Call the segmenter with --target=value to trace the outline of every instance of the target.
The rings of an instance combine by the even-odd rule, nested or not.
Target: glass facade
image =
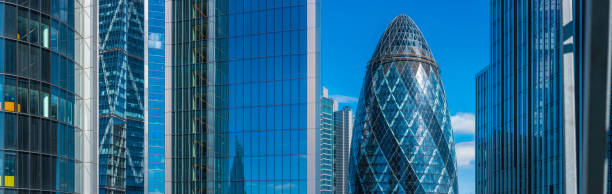
[[[395,192],[400,193],[458,193],[453,133],[444,90],[439,73],[439,67],[435,61],[426,41],[415,23],[407,15],[400,15],[394,19],[385,31],[368,66],[357,110],[350,155],[349,174],[349,193]]]
[[[335,111],[333,117],[334,123],[333,154],[334,158],[333,173],[334,174],[333,181],[333,189],[334,193],[341,194],[346,194],[348,187],[348,181],[349,151],[351,135],[353,128],[353,121],[354,123],[351,107],[345,106],[339,111]]]
[[[165,96],[164,92],[165,88],[165,8],[165,0],[148,0],[147,9],[147,51],[146,55],[147,71],[146,96],[147,94],[146,109],[147,153],[146,160],[147,178],[145,187],[146,193],[157,194],[165,193],[165,187],[164,183],[165,173],[165,164],[164,160],[165,154]]]
[[[172,74],[172,100],[171,127],[165,128],[171,131],[172,159],[171,192],[176,193],[193,193],[206,192],[225,193],[229,191],[270,193],[279,192],[304,193],[308,190],[316,191],[318,183],[317,171],[318,159],[315,141],[319,129],[320,99],[318,36],[318,1],[308,0],[282,1],[262,0],[247,1],[239,0],[220,1],[212,0],[203,1],[172,1]],[[307,17],[314,20],[312,28],[308,28]],[[306,36],[312,32],[312,39]]]
[[[171,57],[171,74],[165,73],[171,81],[171,90],[166,90],[172,98],[170,121],[166,121],[166,131],[172,134],[167,145],[171,145],[171,151],[169,163],[171,172],[167,189],[168,193],[201,193],[206,192],[225,193],[229,182],[215,181],[228,179],[230,158],[227,153],[230,145],[227,130],[227,111],[228,91],[227,87],[228,73],[228,40],[227,36],[229,27],[227,20],[228,1],[204,0],[172,1],[169,16],[171,20],[171,35],[172,39],[169,45]]]
[[[476,193],[576,193],[577,180],[569,177],[576,177],[576,153],[580,148],[575,148],[576,134],[580,134],[579,125],[580,112],[574,112],[575,104],[580,104],[580,92],[575,92],[573,83],[581,83],[574,80],[574,68],[580,69],[579,53],[575,52],[574,40],[580,43],[581,38],[574,38],[576,25],[573,19],[574,1],[566,0],[522,1],[491,1],[491,64],[476,75]]]
[[[320,182],[321,180],[320,192],[324,194],[329,194],[333,193],[334,189],[334,180],[335,176],[334,171],[335,147],[334,140],[335,142],[334,119],[334,114],[337,110],[338,106],[337,102],[333,99],[328,97],[327,93],[328,93],[327,89],[323,87],[323,96],[321,99],[321,116],[320,139],[320,169],[321,175]]]
[[[99,193],[144,193],[144,187],[144,110],[145,102],[144,89],[144,50],[145,46],[144,39],[144,1],[140,0],[125,1],[121,0],[99,0],[99,64],[99,134],[99,177]]]
[[[84,69],[96,65],[95,61],[89,61],[85,59],[95,48],[82,32],[86,29],[92,31],[93,18],[82,15],[92,10],[84,8],[84,3],[92,3],[88,1],[59,0],[53,1],[11,1],[0,0],[0,193],[37,193],[41,192],[64,193],[83,193],[87,191],[83,186],[91,184],[92,179],[85,174],[83,169],[91,170],[86,162],[96,162],[85,155],[93,145],[88,145],[84,137],[91,137],[91,126],[87,121],[96,119],[94,113],[83,107],[93,105],[89,99],[93,95],[83,89],[91,86],[92,78],[83,76]]]

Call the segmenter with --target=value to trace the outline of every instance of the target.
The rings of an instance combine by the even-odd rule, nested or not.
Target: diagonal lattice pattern
[[[349,184],[349,193],[377,193],[381,192],[406,193],[457,193],[456,163],[453,137],[445,94],[439,74],[439,70],[427,43],[415,23],[407,15],[400,15],[393,20],[384,33],[369,64],[358,106],[351,149]]]

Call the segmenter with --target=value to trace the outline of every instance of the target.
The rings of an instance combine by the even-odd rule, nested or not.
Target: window
[[[10,113],[6,113],[5,116],[5,135],[4,133],[5,141],[5,147],[8,148],[13,148],[13,150],[16,146],[17,136],[17,131],[16,133],[17,127],[17,116],[14,114]]]
[[[19,80],[18,95],[18,99],[17,112],[22,112],[26,113],[29,111],[28,106],[28,93],[29,87],[28,80],[22,79]]]
[[[29,58],[29,47],[27,44],[20,42],[19,41],[18,47],[19,49],[17,54],[18,56],[18,64],[17,68],[18,72],[18,75],[26,77],[29,73],[28,74]]]
[[[17,136],[18,138],[18,149],[23,150],[28,150],[29,146],[29,120],[28,116],[20,115],[19,115]]]
[[[16,83],[15,78],[9,77],[7,75],[6,80],[4,87],[4,110],[9,111],[16,111],[16,94],[15,87]]]
[[[5,25],[3,26],[10,26],[4,29],[5,33],[5,35],[10,38],[15,38],[16,40],[17,29],[14,27],[17,26],[16,22],[17,14],[16,7],[11,5],[5,4],[5,10],[4,15]]]
[[[31,117],[30,130],[30,137],[29,135],[30,141],[29,139],[30,144],[29,149],[35,152],[39,152],[40,150],[40,127],[41,123],[39,118],[35,117]]]
[[[36,44],[41,44],[39,43],[40,37],[39,32],[39,28],[40,14],[33,12],[31,12],[30,15],[29,26],[28,30],[30,41],[31,43]]]
[[[52,53],[51,56],[51,70],[50,68],[51,74],[51,83],[56,85],[60,85],[60,77],[59,79],[61,72],[60,74],[61,63],[60,56],[54,53]]]
[[[0,19],[0,36],[3,36],[5,31],[4,29],[5,25],[4,22],[5,24],[5,19]],[[3,3],[0,3],[0,16],[4,17],[5,15],[5,11],[4,7],[5,7]],[[0,50],[2,50],[1,48]],[[1,64],[1,60],[0,62]]]
[[[44,84],[44,85],[41,86],[41,89],[39,94],[40,96],[40,101],[41,105],[40,106],[41,112],[43,116],[48,118],[50,113],[50,107],[49,109],[50,99],[50,95],[49,97],[50,90],[49,85]]]
[[[4,157],[3,175],[3,179],[4,183],[3,186],[8,187],[15,187],[15,163],[16,155],[14,152],[6,151]]]
[[[29,77],[33,79],[41,79],[40,73],[41,55],[41,49],[35,46],[32,46],[30,47],[29,64],[28,68],[29,72]]]
[[[39,108],[39,94],[38,89],[39,91],[39,86],[38,82],[36,82],[32,81],[30,84],[30,89],[29,93],[30,95],[29,100],[30,100],[29,104],[30,110],[29,112],[34,115],[40,115]]]
[[[5,40],[2,38],[0,38],[0,72],[3,72],[4,70],[4,65],[6,61],[5,60],[5,43],[4,45]],[[2,25],[1,18],[0,20],[0,26]],[[1,13],[1,7],[0,9],[0,15]],[[0,32],[1,32],[1,28],[3,27],[0,27]],[[1,6],[2,6],[1,2],[0,5]],[[0,34],[1,36],[1,33]]]
[[[17,178],[17,186],[20,187],[25,188],[29,188],[29,171],[28,173],[29,167],[29,154],[20,152],[17,156],[18,156],[17,170],[17,174],[15,178]]]
[[[42,49],[41,63],[40,67],[41,69],[41,80],[45,81],[46,82],[50,82],[51,80],[51,56],[50,51],[46,50],[47,49]]]
[[[53,88],[52,95],[51,94],[50,112],[50,118],[55,119],[57,119],[57,111],[59,100],[57,94],[57,89],[55,88]]]
[[[59,25],[57,21],[55,20],[51,20],[51,28],[50,35],[51,43],[50,45],[52,50],[57,51],[58,51],[58,45],[59,29],[58,30]]]
[[[48,16],[43,15],[41,18],[40,29],[41,35],[41,45],[46,48],[49,48],[49,35],[50,31],[49,30],[50,20]],[[45,2],[49,2],[47,1],[42,1]]]
[[[28,41],[29,39],[28,27],[29,13],[27,9],[21,8],[18,12],[18,26],[17,39],[20,40]]]
[[[4,62],[5,67],[5,71],[6,73],[15,74],[16,70],[16,62],[17,64],[16,55],[16,42],[12,40],[5,40],[5,64]]]
[[[40,161],[41,156],[37,154],[32,154],[30,160],[30,165],[29,170],[30,168],[30,173],[28,177],[30,178],[31,188],[38,189],[42,188],[41,187],[41,181],[42,175],[40,165],[41,162]]]
[[[41,7],[40,9],[43,13],[50,14],[51,5],[50,4],[51,1],[46,0],[42,0],[40,5]]]
[[[51,130],[50,121],[46,119],[42,119],[41,122],[40,137],[42,138],[40,139],[41,151],[44,153],[50,153],[51,148],[50,145],[50,132]]]

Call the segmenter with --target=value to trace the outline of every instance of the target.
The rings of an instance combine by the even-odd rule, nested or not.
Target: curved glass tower
[[[349,193],[397,192],[404,193],[457,193],[456,165],[453,136],[450,118],[444,91],[439,73],[439,68],[435,61],[427,43],[415,23],[407,15],[400,15],[393,20],[382,36],[372,58],[367,67],[367,71],[358,106],[351,148],[349,180]]]

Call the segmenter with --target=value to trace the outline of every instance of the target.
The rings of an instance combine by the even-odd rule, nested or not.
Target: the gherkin
[[[350,193],[457,193],[456,163],[452,128],[444,90],[439,73],[439,67],[435,61],[426,41],[415,23],[407,15],[400,15],[393,20],[384,33],[368,65],[357,110],[351,149],[349,188]]]

